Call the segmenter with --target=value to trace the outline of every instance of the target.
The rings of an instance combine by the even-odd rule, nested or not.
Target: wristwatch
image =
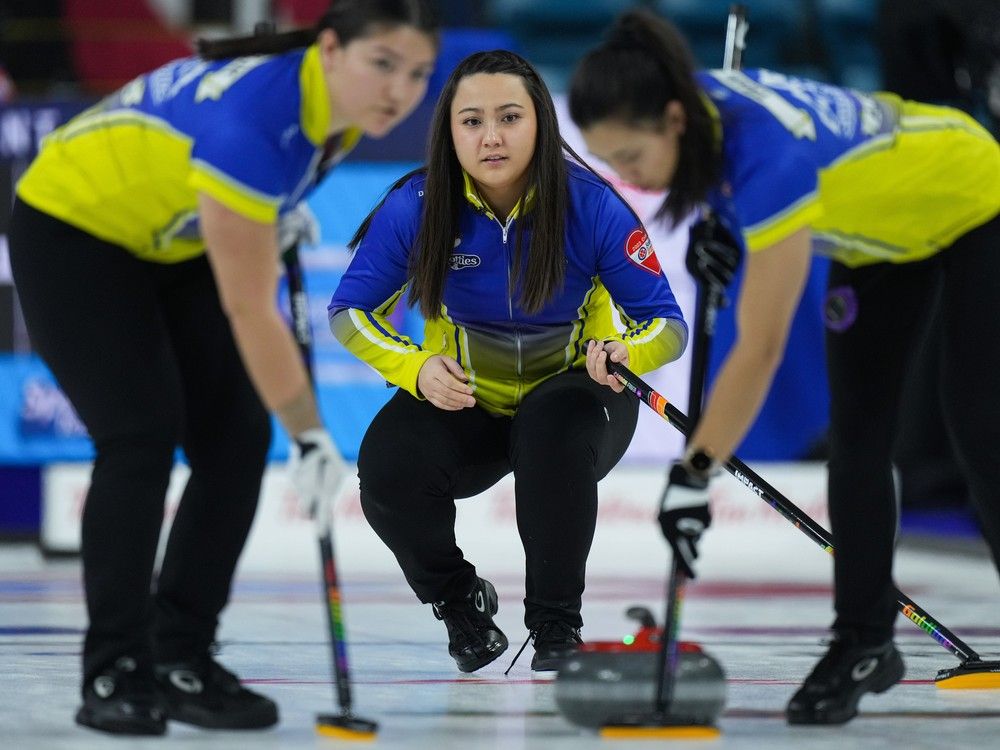
[[[694,448],[688,451],[685,461],[691,469],[698,474],[706,477],[713,467],[715,461],[711,454],[704,449],[700,448]]]

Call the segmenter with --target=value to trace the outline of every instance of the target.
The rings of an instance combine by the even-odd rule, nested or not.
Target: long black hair
[[[578,159],[559,134],[557,117],[550,93],[536,70],[522,57],[505,49],[474,53],[462,60],[446,82],[436,104],[429,136],[428,155],[420,229],[410,255],[409,305],[418,307],[426,319],[440,317],[449,260],[457,236],[460,213],[466,201],[463,171],[455,152],[451,131],[451,106],[459,83],[466,77],[478,74],[506,74],[520,77],[536,111],[537,129],[534,154],[528,168],[527,192],[534,188],[534,197],[530,210],[523,209],[516,230],[514,272],[511,293],[520,288],[518,304],[527,312],[537,312],[562,288],[565,272],[564,236],[568,202],[568,172],[564,150]],[[361,242],[379,205],[363,222],[349,245],[353,249]],[[524,232],[527,223],[531,228],[530,250],[524,248]],[[409,173],[394,184],[393,189],[403,184],[415,173]],[[522,262],[524,252],[528,253],[526,264]]]
[[[275,54],[311,45],[324,29],[333,29],[340,45],[346,45],[356,38],[367,36],[373,31],[372,26],[379,25],[389,28],[397,26],[410,26],[425,33],[437,42],[438,21],[429,0],[333,0],[329,8],[313,27],[276,33],[266,24],[260,24],[254,35],[210,40],[200,38],[197,43],[198,54],[204,59],[211,60],[250,55]]]
[[[569,106],[571,119],[582,131],[601,121],[616,120],[632,127],[650,127],[660,130],[665,126],[665,112],[669,101],[680,101],[686,116],[686,127],[679,140],[679,159],[667,198],[657,211],[656,218],[676,225],[704,199],[709,189],[717,183],[721,173],[721,156],[711,115],[694,75],[695,65],[687,43],[673,24],[645,9],[626,11],[617,18],[604,43],[589,52],[577,66],[570,85]]]

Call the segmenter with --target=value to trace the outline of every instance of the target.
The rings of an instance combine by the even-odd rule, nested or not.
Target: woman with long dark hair
[[[368,428],[359,453],[362,507],[370,524],[395,555],[411,588],[447,626],[450,653],[461,671],[471,672],[495,660],[509,644],[493,620],[499,606],[496,590],[464,557],[455,539],[455,500],[482,492],[510,472],[514,474],[517,525],[526,555],[525,624],[534,643],[533,670],[552,670],[579,646],[585,567],[596,524],[598,482],[622,457],[634,432],[638,405],[606,371],[607,357],[645,373],[681,355],[688,332],[641,222],[607,183],[583,165],[568,159],[549,92],[531,65],[512,52],[475,53],[460,63],[445,85],[433,118],[427,166],[399,180],[353,239],[357,252],[330,304],[331,329],[345,346],[399,389]],[[404,296],[426,316],[424,339],[420,344],[397,333],[386,318]],[[619,332],[612,319],[613,306],[625,325]]]
[[[298,348],[275,304],[279,264],[278,227],[320,178],[362,135],[383,136],[422,99],[437,51],[436,25],[424,0],[335,0],[314,29],[205,44],[202,56],[179,60],[138,78],[52,134],[18,185],[10,232],[10,261],[31,339],[75,407],[94,441],[97,456],[83,514],[82,558],[89,623],[83,649],[83,704],[75,717],[79,724],[111,733],[163,734],[168,718],[209,728],[260,728],[276,723],[275,702],[245,688],[212,657],[219,615],[228,600],[233,574],[255,513],[270,435],[269,409],[294,440],[290,470],[305,512],[326,513],[337,481],[339,456],[320,418]],[[153,596],[150,590],[167,486],[179,443],[192,470],[175,516]]]
[[[889,93],[871,95],[764,70],[694,72],[685,42],[672,24],[645,11],[621,15],[605,42],[582,59],[571,83],[570,111],[589,148],[629,182],[670,191],[659,215],[672,223],[706,203],[732,231],[745,253],[745,270],[737,309],[738,336],[718,375],[684,461],[671,473],[672,489],[702,490],[701,517],[707,516],[706,479],[716,464],[729,458],[746,433],[770,387],[807,276],[812,251],[833,257],[824,312],[831,398],[829,508],[836,554],[834,642],[787,706],[787,721],[796,724],[840,724],[854,717],[862,694],[885,691],[901,679],[905,668],[892,640],[896,605],[892,576],[893,547],[897,521],[890,462],[903,380],[938,294],[944,334],[940,360],[949,433],[967,478],[994,560],[1000,562],[1000,507],[997,502],[1000,409],[995,382],[1000,366],[1000,284],[993,257],[1000,247],[1000,149],[989,133],[963,112],[899,99]]]

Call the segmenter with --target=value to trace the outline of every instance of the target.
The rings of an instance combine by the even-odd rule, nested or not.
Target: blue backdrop
[[[350,259],[345,246],[363,217],[374,207],[388,186],[422,159],[428,123],[438,91],[455,64],[471,51],[501,47],[516,49],[517,44],[501,31],[450,29],[443,34],[441,54],[425,101],[404,124],[382,140],[364,140],[345,163],[332,172],[309,201],[323,228],[320,245],[302,250],[315,342],[317,386],[322,415],[345,455],[355,459],[360,440],[372,417],[392,393],[376,373],[350,356],[334,341],[327,324],[326,305]],[[803,456],[824,433],[827,422],[828,400],[823,361],[820,314],[826,262],[817,261],[794,324],[785,359],[765,408],[738,453],[746,459],[789,459]],[[0,354],[0,465],[31,466],[53,461],[90,459],[93,452],[80,422],[45,367],[34,356]],[[40,137],[88,103],[76,102],[17,105],[0,109],[0,120],[6,137],[0,140],[0,158],[14,176],[30,158]],[[720,311],[710,367],[710,379],[734,337],[733,308]],[[407,307],[399,311],[394,322],[401,331],[419,339],[423,321]],[[282,460],[287,454],[287,438],[277,426],[270,457]],[[287,294],[282,290],[281,309],[288,310]]]
[[[346,352],[334,339],[327,324],[327,303],[350,259],[346,245],[359,223],[378,202],[388,186],[416,163],[342,164],[310,198],[310,206],[321,222],[322,236],[319,246],[302,248],[302,259],[310,302],[310,317],[314,332],[317,387],[321,409],[332,434],[347,457],[354,459],[364,430],[392,392],[378,374]],[[828,400],[823,361],[820,312],[827,263],[817,260],[794,323],[785,359],[764,409],[738,453],[745,459],[777,460],[802,457],[823,434],[827,420]],[[88,459],[93,455],[82,426],[45,367],[34,356],[0,355],[0,464],[36,464],[50,461]],[[734,338],[734,311],[731,306],[720,311],[710,368],[713,375]],[[410,309],[401,305],[393,322],[400,331],[421,340],[422,319]],[[287,454],[287,438],[277,424],[270,457],[282,460]],[[281,290],[280,309],[288,311],[287,293]]]

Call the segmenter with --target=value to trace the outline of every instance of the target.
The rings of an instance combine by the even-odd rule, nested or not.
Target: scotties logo
[[[625,243],[626,254],[633,263],[647,271],[656,275],[661,275],[661,267],[656,257],[650,240],[644,229],[640,228],[631,232]]]
[[[481,259],[478,255],[461,254],[451,254],[449,261],[450,268],[455,271],[470,268],[480,267]]]

